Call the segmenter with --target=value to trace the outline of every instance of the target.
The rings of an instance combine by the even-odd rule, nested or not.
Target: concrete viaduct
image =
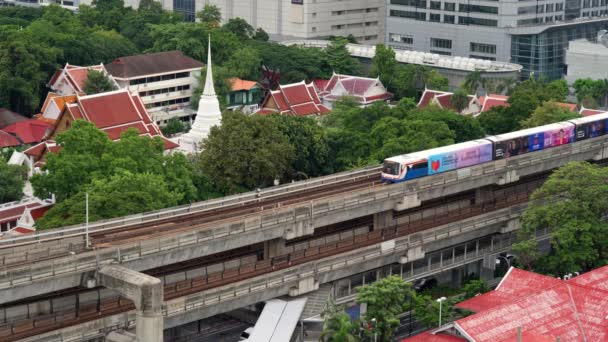
[[[46,304],[36,301],[37,296],[70,289],[106,287],[96,295],[118,293],[130,300],[108,310],[115,313],[97,317],[91,316],[85,321],[20,339],[24,341],[80,341],[107,336],[107,340],[124,341],[160,341],[159,332],[150,326],[170,328],[279,296],[296,296],[316,290],[320,285],[390,264],[400,265],[401,275],[409,281],[474,262],[481,263],[486,271],[494,270],[495,255],[509,250],[527,199],[505,196],[487,206],[486,199],[494,196],[491,187],[510,185],[561,166],[573,161],[608,159],[608,135],[520,156],[392,185],[376,185],[226,219],[168,234],[151,235],[144,240],[108,244],[89,250],[78,249],[84,244],[83,226],[67,227],[16,240],[0,240],[0,303],[3,307],[4,331],[0,325],[0,340],[10,340],[21,331],[57,322],[38,323],[30,317],[49,310]],[[378,168],[371,168],[270,189],[189,206],[91,224],[91,232],[143,222],[153,227],[155,220],[183,215],[196,210],[206,210],[271,196],[299,188],[322,186],[338,179],[378,175]],[[254,245],[263,244],[263,258],[252,264],[241,263],[230,268],[225,262],[220,271],[194,269],[156,278],[140,272]],[[329,226],[369,216],[373,218],[369,231],[355,226],[331,242],[327,236],[319,245],[313,239],[317,231]],[[459,199],[457,195],[472,191],[477,204],[473,206],[468,199]],[[24,327],[11,323],[12,318],[25,316],[29,319]],[[136,335],[116,332],[135,327]],[[86,293],[75,296],[82,303],[87,302]],[[548,237],[547,231],[538,233],[540,240]],[[290,241],[304,241],[305,248]],[[452,248],[462,244],[464,252]],[[442,204],[441,198],[454,198]],[[199,282],[201,271],[206,276]],[[289,258],[279,259],[288,252]]]

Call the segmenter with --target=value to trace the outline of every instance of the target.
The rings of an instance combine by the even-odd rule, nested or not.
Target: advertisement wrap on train
[[[395,183],[457,169],[534,152],[608,134],[608,113],[595,115],[571,120],[488,137],[482,139],[406,154],[385,159],[381,176],[383,181]]]

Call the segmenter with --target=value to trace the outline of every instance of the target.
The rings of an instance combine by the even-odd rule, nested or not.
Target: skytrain
[[[383,181],[395,183],[480,164],[538,151],[608,134],[608,113],[591,116],[517,131],[500,135],[490,136],[485,138],[427,150],[391,157],[384,160],[381,176]]]

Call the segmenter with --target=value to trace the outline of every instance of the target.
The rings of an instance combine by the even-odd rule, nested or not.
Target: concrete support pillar
[[[405,264],[412,261],[422,259],[425,257],[425,253],[422,249],[422,246],[416,246],[416,247],[408,249],[407,253],[405,256],[401,256],[399,260],[400,265],[401,264]]]
[[[281,238],[270,240],[264,242],[264,260],[268,260],[280,255],[286,254],[286,247],[285,240]]]
[[[521,227],[521,223],[519,217],[517,218],[511,219],[507,221],[505,225],[501,228],[500,232],[503,234],[511,232],[517,230]]]
[[[395,221],[393,215],[393,210],[387,210],[389,211],[384,211],[373,215],[373,230],[377,230],[386,228],[394,226],[396,222]]]
[[[136,309],[136,337],[138,342],[163,342],[163,329],[164,325],[162,313],[163,295],[163,288],[160,280],[151,276],[134,271],[121,266],[112,265],[102,267],[97,274],[98,284],[107,288],[117,291],[125,297],[133,301]]]
[[[460,288],[463,280],[463,274],[465,271],[465,269],[458,267],[456,268],[451,270],[451,286],[454,288]]]
[[[489,202],[493,201],[494,197],[493,191],[492,191],[490,187],[484,187],[480,188],[475,189],[475,202],[476,204],[480,204]]]
[[[421,205],[421,201],[418,196],[418,193],[412,193],[414,194],[409,194],[403,197],[399,202],[395,203],[394,208],[395,211],[400,211],[420,206]]]
[[[515,182],[519,180],[519,175],[518,175],[516,170],[507,170],[503,176],[498,179],[497,184],[499,185],[503,185]]]
[[[313,277],[308,277],[299,280],[297,285],[289,289],[289,296],[298,296],[310,292],[315,291],[319,289],[319,282]]]

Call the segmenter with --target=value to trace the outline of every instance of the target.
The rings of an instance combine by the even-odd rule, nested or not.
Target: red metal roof
[[[253,81],[245,80],[235,77],[233,78],[229,78],[228,81],[230,83],[231,87],[231,91],[235,91],[250,90],[256,86],[257,82]]]
[[[349,94],[356,95],[364,96],[369,89],[378,82],[374,79],[365,78],[361,77],[350,77],[350,78],[339,80]]]
[[[442,95],[449,94],[451,95],[452,93],[440,91],[433,90],[429,89],[425,89],[419,101],[418,106],[419,107],[423,108],[431,104],[433,99],[437,96]]]
[[[11,147],[22,145],[22,142],[17,138],[13,135],[9,133],[2,130],[0,130],[0,148]]]
[[[420,334],[401,340],[401,342],[466,342],[467,340],[463,338],[445,334],[443,333],[434,333],[431,331],[427,331]]]
[[[486,112],[487,111],[494,107],[501,106],[507,107],[510,105],[507,101],[509,97],[507,96],[501,95],[491,94],[487,96],[481,96],[479,99],[482,109],[481,107],[480,113]]]
[[[563,341],[603,341],[608,340],[608,283],[608,265],[569,280],[562,280],[518,269],[512,267],[495,290],[460,303],[456,306],[478,312],[455,322],[455,328],[472,341],[484,342],[488,341],[497,342],[516,341],[518,327],[522,328],[524,341],[554,341],[558,337]]]
[[[301,83],[292,84],[283,86],[279,86],[282,94],[288,104],[292,106],[309,102],[315,102],[312,98],[309,93],[305,83],[301,81]]]

